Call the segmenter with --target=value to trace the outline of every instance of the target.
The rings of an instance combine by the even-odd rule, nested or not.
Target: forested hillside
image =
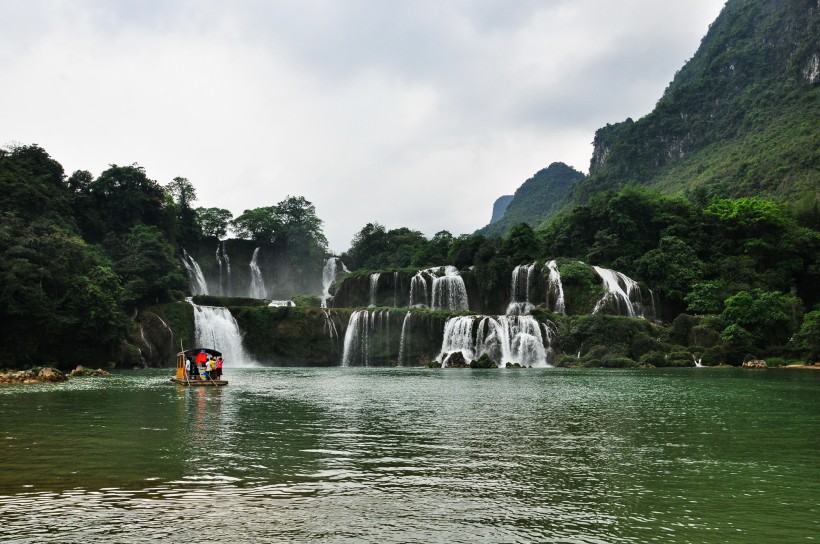
[[[597,130],[589,176],[575,188],[570,198],[574,202],[584,202],[594,193],[636,183],[654,186],[668,193],[694,191],[720,197],[760,196],[783,202],[818,197],[820,162],[820,104],[818,100],[820,49],[820,8],[814,0],[730,0],[709,30],[695,55],[681,68],[651,113],[636,122],[629,120]]]
[[[640,119],[610,124],[596,131],[589,174],[565,193],[558,193],[560,200],[530,211],[526,219],[517,213],[479,231],[502,233],[521,220],[533,224],[532,216],[544,227],[561,211],[586,202],[596,193],[636,184],[654,187],[667,194],[683,194],[702,200],[710,198],[761,197],[787,205],[799,213],[812,213],[820,196],[820,89],[820,7],[814,0],[729,0],[691,59],[678,72],[651,113]]]
[[[582,173],[563,163],[553,163],[548,167],[539,171],[518,188],[508,204],[502,217],[479,230],[479,234],[487,235],[492,234],[503,234],[518,223],[526,223],[533,227],[537,226],[543,221],[544,217],[554,215],[560,208],[566,196],[574,184],[585,178]]]

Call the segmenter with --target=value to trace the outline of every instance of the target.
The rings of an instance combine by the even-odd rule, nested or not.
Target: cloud
[[[219,2],[212,0],[166,2],[82,0],[71,2],[1,2],[5,17],[0,22],[0,66],[5,83],[0,89],[1,141],[38,142],[69,171],[87,168],[97,175],[110,164],[139,163],[162,184],[181,174],[197,185],[200,205],[225,207],[236,213],[282,200],[287,195],[303,195],[316,205],[332,247],[340,252],[367,221],[378,221],[390,227],[408,226],[430,235],[443,228],[457,234],[479,228],[488,221],[493,201],[553,161],[563,161],[585,171],[595,128],[649,112],[676,71],[693,52],[723,3],[718,0],[696,0],[683,5],[636,0],[614,3],[594,0],[511,2],[490,1],[414,2],[385,1]]]

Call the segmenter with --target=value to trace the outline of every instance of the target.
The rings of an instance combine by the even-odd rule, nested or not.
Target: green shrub
[[[291,299],[297,307],[321,308],[321,298],[316,295],[295,295]]]

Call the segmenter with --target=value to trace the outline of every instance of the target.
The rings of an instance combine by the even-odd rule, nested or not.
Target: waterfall
[[[634,280],[619,272],[603,268],[596,266],[592,267],[601,278],[607,291],[596,304],[592,314],[598,314],[603,312],[609,306],[613,303],[618,307],[619,313],[625,311],[627,316],[634,317],[643,317],[643,306],[641,300],[640,288]]]
[[[393,276],[393,284],[394,290],[393,303],[393,307],[398,307],[398,289],[399,277],[399,273],[400,272],[396,271]]]
[[[380,276],[380,273],[375,273],[370,276],[369,302],[369,307],[375,307],[376,303],[378,284]]]
[[[403,321],[401,330],[400,343],[398,362],[398,366],[404,366],[406,357],[405,349],[405,345],[407,333],[407,329],[412,313],[408,311]]]
[[[198,347],[209,347],[221,352],[225,361],[225,365],[233,367],[253,365],[255,361],[245,351],[242,342],[242,334],[236,321],[228,309],[222,307],[200,306],[190,302],[194,306],[195,326],[195,341]]]
[[[549,293],[552,294],[554,302],[553,305],[553,311],[565,314],[566,313],[564,293],[559,270],[555,260],[550,260],[547,264],[549,271],[548,281],[549,285]]]
[[[219,269],[219,285],[220,295],[225,296],[232,296],[231,279],[231,267],[229,258],[226,251],[225,242],[223,241],[217,245],[215,256]],[[226,279],[223,275],[223,267],[226,273]]]
[[[325,330],[329,338],[332,345],[336,347],[339,341],[339,334],[338,329],[336,323],[333,318],[333,315],[330,310],[326,309],[322,309],[325,319]]]
[[[512,273],[511,286],[511,299],[505,314],[512,315],[520,315],[529,313],[535,306],[529,300],[532,282],[537,264],[534,263],[529,265],[522,265],[516,266]]]
[[[409,307],[428,307],[427,282],[423,275],[424,271],[420,271],[415,274],[411,280],[411,284],[409,302]]]
[[[251,272],[251,282],[249,294],[249,298],[263,299],[267,298],[266,290],[261,270],[258,265],[258,256],[261,248],[257,247],[254,251],[249,265]]]
[[[350,317],[345,335],[343,347],[342,367],[355,366],[367,366],[370,358],[371,342],[371,336],[373,325],[370,312],[366,310],[360,310],[352,313]]]
[[[321,299],[321,307],[327,307],[327,302],[331,297],[329,290],[331,286],[338,278],[341,274],[345,274],[349,272],[345,265],[339,258],[334,256],[335,257],[329,257],[325,262],[322,275],[322,285],[323,291]]]
[[[191,293],[194,295],[208,295],[209,293],[208,286],[201,269],[197,262],[183,249],[183,254],[182,263],[186,270],[189,278],[189,282]]]
[[[444,267],[444,275],[440,276],[435,276],[433,279],[431,307],[434,310],[468,311],[469,307],[466,289],[463,279],[458,273],[457,267],[452,266],[448,266]],[[431,271],[441,269],[430,269]]]
[[[443,366],[447,366],[447,361],[453,352],[461,352],[466,361],[473,361],[486,354],[501,367],[507,362],[523,366],[548,367],[554,357],[554,351],[551,346],[556,334],[555,325],[550,322],[546,324],[540,323],[531,316],[520,315],[510,316],[466,316],[449,318],[446,323],[440,356]]]
[[[370,366],[378,357],[378,362],[384,363],[392,354],[390,340],[390,326],[391,316],[388,310],[373,311],[369,310],[359,310],[352,313],[350,317],[344,339],[341,366]]]

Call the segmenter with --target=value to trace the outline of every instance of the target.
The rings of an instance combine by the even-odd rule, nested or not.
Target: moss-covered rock
[[[480,356],[478,360],[472,361],[470,363],[470,367],[474,369],[498,368],[498,364],[490,358],[488,354],[485,353]]]

